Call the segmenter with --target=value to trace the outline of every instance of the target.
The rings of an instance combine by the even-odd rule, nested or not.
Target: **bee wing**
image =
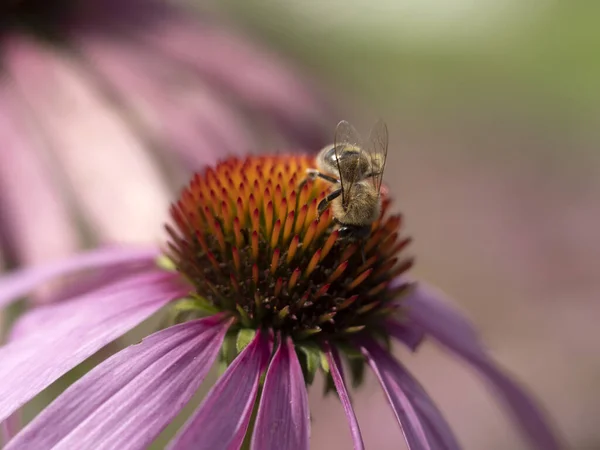
[[[344,153],[344,149],[351,147],[360,148],[362,152],[362,139],[354,127],[348,122],[344,120],[338,123],[335,131],[334,144],[337,165],[340,176],[340,180],[342,195],[342,204],[347,205],[347,194],[356,180],[359,176],[360,164],[359,166],[361,153]],[[344,158],[344,169],[342,172],[340,159]]]
[[[378,193],[380,192],[384,170],[387,158],[389,136],[386,123],[381,119],[372,127],[366,147],[368,152],[372,170],[371,179],[375,188]]]

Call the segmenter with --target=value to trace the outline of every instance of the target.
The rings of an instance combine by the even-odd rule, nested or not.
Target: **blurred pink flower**
[[[255,150],[265,144],[265,139],[283,140],[308,150],[324,144],[324,104],[297,71],[232,29],[174,4],[156,0],[12,0],[0,5],[0,234],[1,253],[13,263],[32,263],[68,253],[81,246],[100,241],[146,241],[157,235],[159,214],[168,204],[170,190],[179,178],[218,156]]]
[[[245,440],[254,449],[309,449],[310,419],[307,390],[318,370],[324,373],[341,399],[356,450],[365,448],[346,385],[341,360],[347,360],[353,382],[360,381],[365,364],[374,370],[410,449],[459,449],[459,444],[443,416],[425,390],[391,354],[385,342],[392,337],[414,351],[426,336],[433,339],[479,371],[496,392],[536,450],[561,449],[553,430],[531,397],[490,359],[469,321],[447,304],[442,294],[421,283],[410,283],[403,277],[411,262],[401,255],[409,240],[400,237],[402,217],[389,214],[389,198],[364,245],[365,263],[355,243],[340,239],[329,208],[317,220],[317,202],[327,194],[329,186],[319,179],[298,189],[299,181],[315,161],[303,156],[231,158],[195,176],[171,210],[173,223],[164,257],[158,265],[159,249],[102,249],[73,257],[63,262],[13,273],[0,280],[0,306],[23,295],[50,278],[92,268],[119,274],[81,287],[81,292],[67,299],[29,311],[18,320],[9,343],[0,349],[0,422],[11,418],[22,406],[59,377],[168,304],[174,324],[117,353],[78,380],[24,428],[8,430],[11,439],[5,448],[146,448],[188,403],[217,358],[228,368],[171,443],[170,449],[239,448]]]

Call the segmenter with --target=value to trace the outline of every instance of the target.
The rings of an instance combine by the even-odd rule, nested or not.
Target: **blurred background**
[[[38,262],[66,254],[82,245],[113,240],[156,241],[172,191],[183,184],[191,156],[185,145],[207,152],[228,148],[230,152],[288,147],[316,149],[331,136],[336,122],[345,118],[365,133],[378,116],[385,119],[391,132],[386,179],[407,222],[407,232],[416,239],[411,250],[417,257],[415,275],[445,289],[477,323],[493,354],[543,401],[573,450],[600,449],[600,333],[596,325],[600,314],[600,27],[600,4],[583,0],[520,2],[516,0],[368,0],[293,1],[259,0],[204,2],[189,0],[187,6],[245,37],[272,56],[239,57],[247,50],[227,40],[211,60],[210,55],[221,41],[209,34],[197,37],[195,48],[175,54],[187,57],[185,69],[204,70],[201,82],[186,74],[176,94],[160,96],[170,73],[150,87],[140,87],[139,81],[151,76],[147,71],[125,74],[107,69],[102,75],[149,120],[122,125],[122,115],[107,112],[108,106],[123,111],[113,92],[99,100],[97,80],[73,75],[72,59],[53,59],[70,102],[56,118],[52,106],[65,98],[51,98],[32,91],[41,81],[24,77],[36,63],[11,39],[5,39],[5,65],[15,87],[54,136],[52,158],[45,152],[41,171],[30,170],[26,186],[13,170],[1,170],[5,189],[0,195],[17,199],[1,211],[5,229],[21,230],[19,239],[5,231],[4,259],[8,265]],[[402,359],[439,403],[466,449],[518,450],[526,448],[477,376],[427,343],[416,358],[397,350]],[[372,376],[354,397],[367,448],[402,449],[402,437]],[[322,399],[319,385],[311,392],[314,448],[350,448],[351,442],[342,408],[334,398]],[[67,201],[39,204],[66,210],[45,222],[30,225],[40,211],[18,195],[34,188],[43,172]],[[115,56],[104,48],[116,42],[120,50],[126,49],[111,21],[98,46],[97,34],[78,49],[94,61]],[[156,135],[181,152],[156,150]],[[127,53],[100,67],[119,68]],[[57,230],[45,247],[39,244],[52,226]],[[18,157],[4,151],[4,169]],[[174,130],[165,125],[169,118],[184,128]],[[192,39],[183,32],[172,40]],[[127,199],[115,206],[114,195]],[[43,54],[56,52],[54,42]],[[196,114],[185,129],[185,119]],[[14,90],[4,88],[4,98]],[[191,105],[186,99],[201,97]],[[7,139],[12,126],[0,138]]]

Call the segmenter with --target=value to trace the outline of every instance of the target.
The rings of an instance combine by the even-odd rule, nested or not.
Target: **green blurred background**
[[[550,123],[566,127],[593,123],[600,104],[598,43],[600,39],[597,23],[600,7],[596,2],[582,1],[564,2],[542,1],[524,3],[514,0],[481,1],[469,0],[436,1],[382,0],[376,1],[350,0],[292,2],[253,0],[242,2],[228,0],[226,9],[241,23],[259,34],[268,42],[301,61],[314,75],[337,87],[340,94],[349,94],[368,105],[400,114],[409,114],[444,120],[450,116],[480,114],[533,120],[541,125]]]

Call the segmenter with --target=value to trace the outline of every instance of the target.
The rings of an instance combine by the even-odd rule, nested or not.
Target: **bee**
[[[370,235],[372,223],[378,219],[381,211],[381,185],[387,157],[388,143],[388,130],[386,124],[380,120],[372,127],[368,141],[364,142],[353,126],[346,121],[341,121],[336,128],[333,146],[327,146],[320,151],[317,158],[317,169],[307,169],[307,178],[303,183],[310,179],[322,178],[332,184],[330,192],[318,205],[319,216],[330,206],[334,219],[338,222],[340,237],[352,240],[362,240]]]

